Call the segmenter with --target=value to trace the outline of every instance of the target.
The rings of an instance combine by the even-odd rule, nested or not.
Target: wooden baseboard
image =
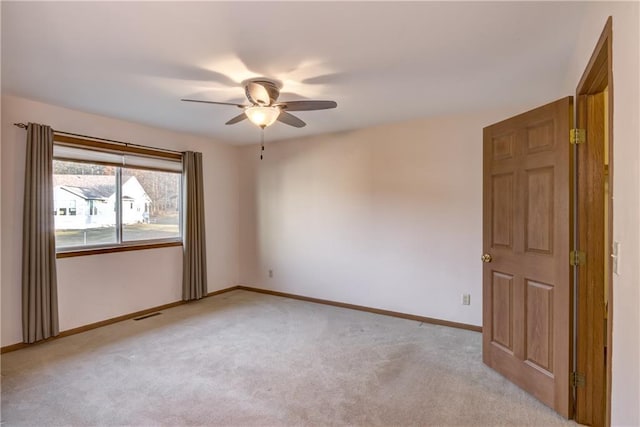
[[[236,285],[237,286],[233,286],[219,290],[211,292],[208,293],[206,297],[209,297],[225,293],[235,290],[240,289],[240,286]]]
[[[123,321],[128,320],[181,305],[192,301],[176,301],[171,303],[170,303],[131,313],[104,320],[64,331],[62,331],[56,336],[30,344],[26,343],[18,343],[0,348],[0,354],[18,350],[40,344],[45,342],[49,342],[61,338],[77,334],[108,325]],[[238,289],[239,289],[239,286],[233,286],[231,287],[215,291],[208,293],[206,297],[210,297]]]
[[[208,293],[206,297],[214,296],[235,290],[241,290],[300,300],[315,303],[333,306],[400,318],[444,326],[468,330],[478,332],[482,332],[482,327],[468,324],[449,321],[415,315],[380,309],[345,303],[309,297],[293,294],[246,286],[238,285]],[[142,316],[181,305],[190,302],[180,301],[174,302],[127,314],[67,330],[61,332],[57,336],[31,344],[23,343],[18,343],[0,348],[0,354],[18,350],[65,337],[77,334],[108,325]]]
[[[299,300],[350,309],[384,315],[422,322],[432,324],[462,329],[478,332],[482,332],[482,327],[463,323],[449,321],[427,317],[386,310],[357,305],[309,297],[293,294],[240,285],[236,287],[238,289]]]

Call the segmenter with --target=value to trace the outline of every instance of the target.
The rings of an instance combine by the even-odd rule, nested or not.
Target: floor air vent
[[[133,319],[135,321],[137,321],[145,319],[156,316],[163,314],[160,312],[156,312],[154,313],[153,313],[138,317]]]

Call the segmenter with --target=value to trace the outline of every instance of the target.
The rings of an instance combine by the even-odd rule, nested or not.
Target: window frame
[[[183,246],[183,222],[184,216],[183,209],[184,185],[182,172],[159,167],[139,166],[79,159],[54,156],[53,160],[66,161],[81,163],[112,166],[116,168],[115,180],[116,194],[115,198],[116,206],[116,242],[112,243],[96,244],[56,248],[56,258],[62,258],[120,252],[179,246]],[[179,219],[178,224],[179,236],[172,238],[164,238],[123,241],[123,228],[122,215],[123,203],[121,199],[122,185],[122,169],[137,170],[145,170],[178,174],[180,182],[180,188],[178,205],[179,209]],[[139,157],[150,157],[182,163],[182,153],[158,150],[149,147],[133,146],[128,144],[107,142],[64,135],[54,134],[54,145],[65,146],[93,151],[106,152]]]

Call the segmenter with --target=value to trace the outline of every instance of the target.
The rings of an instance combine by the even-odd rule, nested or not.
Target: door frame
[[[579,240],[575,248],[587,254],[587,262],[578,266],[575,278],[576,330],[575,355],[580,349],[582,361],[576,360],[574,369],[579,373],[585,371],[589,392],[576,389],[576,409],[575,418],[577,422],[610,426],[612,338],[613,296],[613,260],[611,256],[613,240],[613,106],[612,37],[612,19],[610,15],[607,21],[586,68],[576,89],[576,128],[585,129],[587,137],[586,144],[589,144],[590,126],[594,127],[594,114],[588,107],[588,96],[601,93],[607,87],[606,100],[608,107],[606,111],[608,123],[604,130],[608,137],[608,144],[605,148],[608,154],[608,176],[604,178],[608,183],[610,196],[607,201],[608,217],[605,222],[604,208],[586,194],[587,188],[577,185],[576,206],[576,215],[580,212],[589,212],[590,223],[577,218],[575,229],[576,236]],[[602,168],[602,158],[582,154],[586,149],[578,144],[575,149],[577,156],[578,180],[592,178],[597,168]],[[600,275],[607,280],[608,306],[596,303],[601,294],[592,292],[587,279],[591,274]],[[592,333],[595,325],[595,330],[606,330],[606,342]],[[604,399],[604,414],[597,414],[598,399]],[[591,254],[604,254],[604,259],[600,258],[599,262],[588,256]],[[608,231],[606,245],[603,238],[599,238],[607,227]],[[597,346],[606,344],[606,356],[602,356],[603,349]],[[604,365],[593,361],[604,361]],[[608,263],[608,272],[604,267]]]

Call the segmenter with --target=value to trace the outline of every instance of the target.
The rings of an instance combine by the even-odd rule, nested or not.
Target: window
[[[123,212],[123,241],[130,241],[175,238],[180,238],[180,215],[181,199],[180,195],[181,181],[181,175],[170,172],[122,168],[123,181],[122,190],[123,198],[129,200],[128,206]],[[148,205],[149,211],[145,210]]]
[[[59,252],[123,247],[128,249],[134,246],[181,241],[181,163],[178,153],[168,158],[128,152],[118,145],[101,143],[99,148],[89,148],[68,144],[61,144],[56,141],[54,148],[53,174],[56,247]]]

